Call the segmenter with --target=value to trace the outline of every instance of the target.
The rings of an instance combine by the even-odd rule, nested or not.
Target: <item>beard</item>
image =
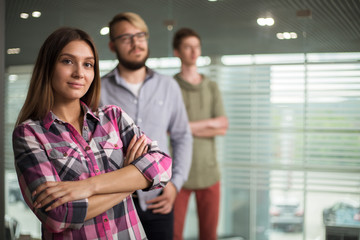
[[[148,49],[147,53],[143,59],[138,61],[131,61],[127,60],[116,48],[116,53],[119,63],[124,67],[129,70],[137,70],[145,66],[145,64],[149,56],[149,51]],[[136,47],[135,47],[131,49],[130,52],[134,50],[135,50]]]

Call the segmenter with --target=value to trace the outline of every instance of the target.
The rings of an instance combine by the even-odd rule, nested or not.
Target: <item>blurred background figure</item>
[[[217,163],[216,152],[215,136],[221,135],[225,135],[228,127],[228,121],[224,109],[221,94],[217,84],[198,72],[196,63],[198,58],[201,54],[201,43],[199,35],[191,29],[183,28],[176,32],[173,41],[174,55],[180,58],[181,62],[181,71],[174,76],[181,88],[190,123],[190,127],[194,138],[192,163],[188,180],[184,185],[176,199],[174,209],[174,240],[183,239],[182,235],[189,198],[193,191],[195,194],[198,213],[200,238],[202,240],[212,240],[217,239],[217,227],[219,215],[220,195],[220,171]]]
[[[147,236],[151,240],[171,239],[173,234],[173,203],[178,192],[187,178],[191,162],[192,146],[192,138],[184,105],[179,87],[175,80],[168,76],[162,75],[145,66],[146,61],[149,55],[148,42],[148,27],[142,18],[137,13],[125,12],[115,16],[109,24],[110,34],[109,48],[117,55],[119,62],[116,68],[102,78],[101,103],[118,105],[128,113],[142,130],[147,132],[147,136],[158,141],[160,147],[169,153],[169,139],[172,150],[173,164],[173,173],[171,181],[163,190],[156,190],[147,192],[137,191],[134,195],[134,201]]]

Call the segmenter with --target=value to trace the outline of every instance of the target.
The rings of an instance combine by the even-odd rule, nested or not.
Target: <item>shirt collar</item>
[[[126,86],[126,84],[125,79],[121,77],[117,66],[112,72],[112,76],[113,75],[115,76],[115,80],[117,84],[122,86]],[[154,71],[151,69],[147,67],[146,68],[146,76],[144,82],[149,80],[150,78],[151,80],[154,74]]]
[[[49,113],[44,117],[43,122],[44,127],[48,130],[53,123],[55,121],[61,124],[62,124],[66,123],[60,119],[51,111],[49,111]],[[90,108],[83,102],[81,100],[80,104],[81,103],[82,110],[85,114],[84,113],[84,118],[86,118],[88,120],[96,121],[100,121],[96,113],[92,112]]]
[[[204,85],[208,84],[208,81],[205,75],[201,74],[202,80],[199,84],[195,85],[190,83],[186,81],[181,77],[180,73],[177,73],[174,77],[178,82],[181,87],[191,91],[198,91],[202,89]]]

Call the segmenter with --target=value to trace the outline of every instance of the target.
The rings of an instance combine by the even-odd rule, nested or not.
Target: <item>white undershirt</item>
[[[143,83],[144,82],[136,83],[132,83],[126,82],[127,85],[130,91],[137,97],[139,96],[139,92],[141,87]]]

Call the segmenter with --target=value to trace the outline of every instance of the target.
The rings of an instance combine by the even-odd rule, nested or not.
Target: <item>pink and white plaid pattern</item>
[[[31,194],[38,186],[47,181],[74,181],[88,178],[97,175],[116,170],[122,167],[128,144],[134,135],[140,136],[142,133],[130,117],[117,106],[104,106],[94,113],[83,103],[81,104],[85,113],[82,136],[68,123],[61,121],[51,112],[41,121],[28,120],[16,127],[13,133],[13,145],[15,160],[15,164],[22,193],[28,205],[42,223],[42,239],[147,239],[133,203],[131,195],[112,208],[92,219],[84,221],[87,211],[87,199],[70,202],[48,212],[44,211],[45,207],[41,209],[34,209]],[[172,162],[170,157],[158,149],[156,142],[147,139],[150,147],[147,154],[133,161],[132,164],[139,169],[147,179],[151,181],[152,185],[148,190],[164,187],[171,177],[171,168]]]

